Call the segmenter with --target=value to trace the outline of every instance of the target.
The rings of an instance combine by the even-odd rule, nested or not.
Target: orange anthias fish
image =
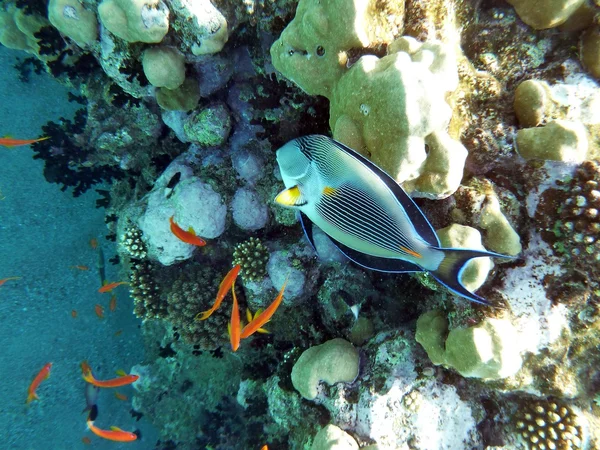
[[[128,282],[124,282],[123,281],[119,282],[114,282],[108,283],[104,285],[100,288],[98,290],[99,293],[105,293],[110,292],[117,287],[124,284],[128,284]]]
[[[69,268],[76,269],[83,271],[88,271],[89,269],[89,267],[84,265],[73,265]]]
[[[121,376],[117,378],[103,381],[95,379],[92,373],[91,368],[86,361],[81,362],[82,373],[84,380],[91,384],[98,387],[105,388],[110,388],[123,386],[128,385],[133,383],[139,379],[139,375],[129,375]]]
[[[233,303],[231,316],[231,320],[229,326],[230,341],[232,349],[235,353],[239,347],[240,343],[241,324],[238,303],[235,291],[235,280],[231,286],[231,290],[233,298]]]
[[[90,445],[91,443],[91,439],[88,437],[86,436],[82,438],[82,443],[86,445]]]
[[[241,338],[243,339],[247,338],[254,333],[261,329],[271,318],[281,303],[283,299],[283,295],[287,282],[287,278],[278,295],[274,301],[262,312],[244,327],[241,332]]]
[[[206,320],[212,313],[218,309],[221,303],[240,272],[241,266],[238,264],[231,269],[223,279],[219,287],[219,288],[214,305],[208,310],[197,314],[194,320],[199,321]]]
[[[116,310],[117,302],[117,296],[115,295],[113,295],[110,300],[109,304],[109,308],[111,312],[114,312]]]
[[[89,244],[91,248],[95,250],[98,246],[98,242],[96,238],[94,237],[90,239]]]
[[[21,278],[23,277],[6,277],[8,278],[0,279],[0,286],[1,286],[5,283],[10,280],[16,280]]]
[[[95,312],[97,316],[101,319],[105,318],[104,317],[104,309],[102,305],[96,304],[95,307]]]
[[[29,145],[33,143],[49,139],[49,137],[43,137],[35,139],[27,140],[16,139],[6,136],[0,138],[0,146],[9,147],[15,147],[20,146]]]
[[[119,400],[124,401],[128,400],[128,397],[125,395],[121,393],[117,392],[115,392],[115,398],[117,398]]]
[[[188,231],[184,230],[178,225],[174,222],[173,217],[175,216],[171,216],[169,220],[170,224],[170,229],[173,234],[180,240],[188,244],[197,246],[201,247],[206,245],[206,241],[196,235],[192,227],[189,228]]]
[[[35,399],[39,399],[36,393],[36,390],[41,383],[50,376],[50,371],[53,363],[47,363],[40,371],[36,376],[28,388],[28,392],[27,403],[29,403]]]
[[[129,442],[137,440],[137,436],[135,433],[124,431],[119,428],[114,426],[110,427],[110,430],[105,430],[98,428],[94,425],[93,421],[89,420],[88,419],[87,424],[88,428],[95,434],[100,437],[109,440],[120,442]]]
[[[77,318],[78,313],[77,312],[77,311],[73,309],[71,312],[71,316],[74,318]]]

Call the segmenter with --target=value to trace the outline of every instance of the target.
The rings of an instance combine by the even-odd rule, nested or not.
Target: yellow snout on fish
[[[410,272],[427,271],[454,293],[477,303],[489,304],[486,300],[466,289],[460,281],[462,273],[469,260],[479,257],[513,258],[508,256],[491,252],[466,249],[442,248],[434,230],[420,209],[393,178],[360,154],[333,139],[319,135],[311,135],[292,140],[277,151],[277,160],[286,189],[274,199],[281,205],[298,210],[304,232],[314,248],[312,232],[313,223],[325,232],[348,258],[366,268],[386,272]]]

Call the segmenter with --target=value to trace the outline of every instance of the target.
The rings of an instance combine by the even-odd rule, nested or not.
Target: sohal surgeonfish
[[[360,154],[333,139],[319,135],[311,135],[292,140],[277,151],[277,160],[286,189],[276,196],[275,201],[281,205],[297,209],[306,235],[313,246],[312,228],[313,224],[321,228],[347,257],[356,263],[369,269],[387,272],[410,272],[427,271],[453,292],[474,302],[489,304],[486,300],[466,289],[460,281],[463,270],[470,259],[480,257],[512,257],[491,252],[466,249],[442,248],[434,230],[420,209],[393,178]]]

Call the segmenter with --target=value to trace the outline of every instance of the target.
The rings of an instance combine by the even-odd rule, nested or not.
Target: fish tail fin
[[[430,272],[438,281],[449,289],[454,293],[471,301],[489,306],[493,306],[483,298],[471,292],[464,287],[460,280],[463,272],[467,264],[471,259],[481,257],[489,257],[512,258],[511,256],[491,252],[465,249],[437,248],[444,253],[444,257],[437,269]]]
[[[29,393],[26,402],[27,404],[31,403],[34,400],[39,400],[39,398],[35,392],[31,392],[33,393]]]

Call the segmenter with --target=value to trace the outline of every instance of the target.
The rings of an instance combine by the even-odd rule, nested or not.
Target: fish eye
[[[325,50],[323,46],[319,45],[316,49],[316,54],[321,57],[325,55]]]

